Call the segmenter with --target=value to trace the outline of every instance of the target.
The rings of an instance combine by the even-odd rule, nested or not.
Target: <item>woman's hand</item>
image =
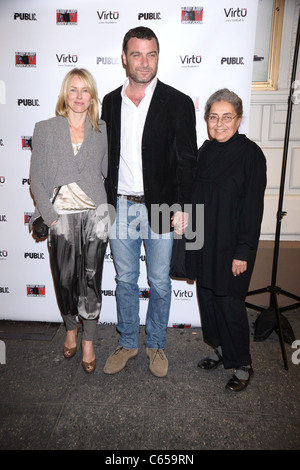
[[[245,261],[238,260],[234,259],[232,263],[232,272],[235,277],[238,276],[243,273],[247,270],[247,262]]]

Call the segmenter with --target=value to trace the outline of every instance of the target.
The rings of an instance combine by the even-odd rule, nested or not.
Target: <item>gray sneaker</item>
[[[103,370],[105,374],[114,374],[122,370],[126,365],[129,359],[136,357],[136,356],[138,352],[138,348],[134,349],[129,349],[122,347],[117,347],[117,349],[111,354],[107,360]]]
[[[150,363],[149,367],[152,374],[158,377],[163,377],[167,375],[168,371],[168,361],[166,356],[163,350],[159,348],[150,348],[146,347],[146,353],[149,359],[150,359]]]

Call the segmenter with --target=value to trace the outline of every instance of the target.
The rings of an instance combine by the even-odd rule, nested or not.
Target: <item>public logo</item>
[[[59,25],[77,25],[78,18],[78,14],[77,10],[65,10],[59,9],[61,10],[56,10],[56,24]]]
[[[96,60],[97,66],[98,64],[103,65],[119,65],[119,58],[115,57],[97,57]]]
[[[25,252],[24,254],[24,258],[27,259],[45,259],[44,254],[44,253],[29,252]]]
[[[39,101],[38,99],[18,99],[17,102],[18,106],[23,106],[27,107],[36,106],[40,106]]]
[[[18,67],[36,67],[36,53],[34,52],[15,52],[15,66]]]
[[[14,13],[14,20],[29,21],[37,21],[36,13]]]
[[[107,23],[111,24],[112,23],[116,23],[119,18],[119,12],[117,11],[97,11],[97,14],[100,21],[98,22],[103,23]]]
[[[244,65],[244,58],[242,57],[222,57],[221,60],[221,65],[225,65],[223,64],[230,65]]]
[[[160,12],[157,12],[153,13],[138,13],[138,20],[161,20],[161,14]]]
[[[26,286],[27,296],[30,297],[45,297],[45,285],[28,285]]]
[[[0,286],[0,292],[1,294],[5,293],[3,294],[8,294],[10,293],[9,288],[8,286]]]
[[[203,7],[181,7],[181,23],[184,24],[202,24],[203,22]]]
[[[224,10],[226,21],[233,21],[235,22],[240,21],[244,21],[244,19],[247,15],[247,8],[234,8],[230,7],[232,8],[224,8]]]
[[[21,142],[23,151],[24,150],[31,150],[32,148],[32,136],[21,136]]]
[[[103,290],[101,291],[104,296],[114,296],[116,295],[115,290]]]

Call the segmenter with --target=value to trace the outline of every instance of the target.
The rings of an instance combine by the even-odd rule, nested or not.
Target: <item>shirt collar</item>
[[[153,94],[158,80],[156,75],[154,78],[145,89],[145,96],[152,96]],[[129,78],[127,77],[126,81],[125,81],[121,90],[121,95],[123,99],[126,99],[127,97],[125,92],[127,87],[129,83]]]

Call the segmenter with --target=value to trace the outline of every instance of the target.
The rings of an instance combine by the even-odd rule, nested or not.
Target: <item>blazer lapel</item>
[[[114,118],[112,122],[110,124],[113,128],[114,129],[114,133],[115,142],[120,142],[121,130],[121,107],[122,103],[121,90],[123,88],[119,88],[116,93],[113,97],[112,104],[113,112],[112,110],[112,115]]]
[[[145,122],[143,136],[143,140],[146,139],[149,129],[152,128],[154,122],[159,118],[160,114],[163,110],[164,106],[167,101],[167,98],[163,92],[163,84],[158,79],[153,95],[148,111],[147,116]]]
[[[88,146],[87,142],[89,142],[91,138],[92,126],[91,126],[89,117],[87,114],[85,125],[85,132],[84,141],[81,146],[76,156],[78,158],[74,160],[76,161],[77,159],[78,163],[78,170],[80,173],[83,169],[87,160],[88,156],[87,146]]]

